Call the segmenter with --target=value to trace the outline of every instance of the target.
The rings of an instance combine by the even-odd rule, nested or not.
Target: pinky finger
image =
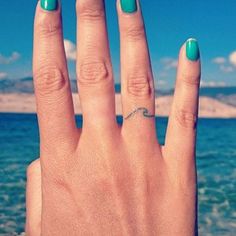
[[[26,232],[27,236],[40,236],[41,234],[41,215],[42,199],[41,194],[42,196],[41,187],[41,168],[39,159],[35,161],[28,167],[27,172],[26,203]]]
[[[196,127],[197,123],[198,113],[199,91],[200,79],[201,72],[200,55],[198,43],[195,39],[189,39],[182,47],[180,51],[176,85],[173,103],[169,120],[167,131],[166,141],[165,148],[165,154],[169,163],[178,163],[173,165],[179,168],[184,167],[189,166],[194,167],[195,157]]]

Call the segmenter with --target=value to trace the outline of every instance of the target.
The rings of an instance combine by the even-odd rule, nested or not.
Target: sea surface
[[[198,179],[199,219],[199,235],[206,236],[210,235],[231,236],[236,236],[236,119],[200,119],[198,129],[197,152]],[[4,235],[8,236],[15,235],[20,235],[24,232],[25,214],[25,186],[26,178],[25,174],[27,165],[33,160],[39,156],[39,142],[37,120],[36,115],[24,114],[6,114],[0,113],[0,235]],[[167,123],[167,119],[163,118],[157,119],[159,129],[158,133],[159,139],[163,142]],[[82,117],[78,115],[77,120],[78,126],[82,126]],[[117,121],[122,122],[121,116]]]

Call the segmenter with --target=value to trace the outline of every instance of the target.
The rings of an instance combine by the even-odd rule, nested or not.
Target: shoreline
[[[34,114],[36,113],[35,98],[34,94],[18,93],[10,93],[8,94],[0,94],[0,113],[17,113]],[[199,110],[199,118],[222,118],[226,119],[229,118],[236,118],[236,107],[226,104],[216,99],[208,97],[203,96],[200,97]],[[163,117],[168,117],[170,110],[173,98],[172,96],[163,96],[156,98],[155,102],[156,110],[156,116]],[[78,94],[73,93],[73,98],[74,106],[76,115],[81,115],[81,108]],[[116,93],[116,114],[121,116],[122,112],[121,101],[121,95]]]
[[[3,115],[37,115],[37,113],[35,112],[16,112],[8,111],[10,112],[0,111],[0,116]],[[211,120],[236,120],[236,117],[206,117],[198,116],[198,119]],[[160,115],[156,114],[155,118],[167,119],[170,117],[168,116]],[[117,117],[122,117],[122,115],[120,114],[116,114]],[[81,114],[75,114],[75,116],[82,116],[82,112]]]

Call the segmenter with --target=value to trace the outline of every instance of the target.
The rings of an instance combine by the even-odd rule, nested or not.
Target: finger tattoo
[[[153,118],[156,116],[151,114],[150,114],[147,108],[141,107],[139,108],[138,108],[133,111],[127,116],[124,118],[126,120],[132,117],[139,112],[142,112],[143,117],[148,118]]]

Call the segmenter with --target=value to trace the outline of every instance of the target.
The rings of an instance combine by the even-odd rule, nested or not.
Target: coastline
[[[0,113],[36,113],[35,98],[34,94],[22,93],[4,93],[0,95]],[[226,104],[214,98],[207,97],[205,96],[201,96],[199,106],[199,118],[236,118],[236,107]],[[163,96],[156,98],[155,105],[156,103],[156,114],[161,117],[165,117],[169,115],[170,109],[172,103],[173,97],[168,95],[169,96]],[[81,107],[78,94],[74,93],[73,96],[74,105],[76,114],[81,114]],[[121,101],[121,95],[116,93],[116,114],[121,116],[122,112]]]

